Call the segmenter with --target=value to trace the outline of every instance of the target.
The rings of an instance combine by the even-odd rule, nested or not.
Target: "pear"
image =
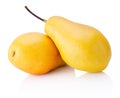
[[[45,20],[39,17],[33,13],[26,7],[27,10],[32,14],[41,20],[45,22],[45,31],[48,36],[52,39],[58,49],[63,60],[70,66],[76,69],[77,69],[89,72],[99,72],[104,70],[107,66],[110,60],[111,56],[111,49],[110,45],[108,41],[105,37],[100,31],[93,27],[86,25],[74,22],[59,16],[53,16],[51,17],[47,20]]]
[[[57,68],[57,67],[64,66],[65,64],[63,60],[62,60],[60,55],[59,52],[51,39],[46,35],[39,32],[28,32],[30,33],[26,33],[19,36],[12,42],[8,50],[8,57],[10,62],[17,68],[23,71],[28,73],[37,75],[40,74],[44,74],[49,72]]]

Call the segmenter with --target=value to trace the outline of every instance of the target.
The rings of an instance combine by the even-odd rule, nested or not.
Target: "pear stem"
[[[48,21],[38,16],[34,13],[26,6],[25,5],[25,9],[34,16],[40,20],[44,22]]]

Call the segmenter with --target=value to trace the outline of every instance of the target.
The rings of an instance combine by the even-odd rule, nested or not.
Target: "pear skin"
[[[94,28],[90,26],[73,22],[69,20],[59,16],[53,16],[46,21],[45,27],[45,31],[49,37],[53,40],[59,51],[64,61],[70,66],[77,69],[86,71],[91,72],[99,72],[105,69],[107,66],[111,57],[111,49],[108,41],[101,32]]]

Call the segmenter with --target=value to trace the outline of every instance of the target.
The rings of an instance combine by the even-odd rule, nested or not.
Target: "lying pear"
[[[111,56],[111,49],[108,41],[100,31],[93,27],[87,25],[76,23],[64,18],[59,16],[55,16],[51,17],[47,20],[45,20],[39,17],[33,13],[26,7],[27,10],[32,14],[38,18],[46,23],[45,26],[45,31],[48,36],[53,40],[61,55],[64,61],[70,66],[77,69],[86,71],[91,72],[99,72],[105,69],[107,66],[110,60]]]
[[[62,60],[58,50],[57,49],[55,45],[51,39],[46,35],[41,33],[33,32],[29,32],[31,33],[26,33],[19,36],[12,42],[9,48],[8,53],[8,57],[11,63],[18,68],[23,71],[32,74],[43,74],[48,72],[60,66],[66,65],[65,64],[63,60]]]

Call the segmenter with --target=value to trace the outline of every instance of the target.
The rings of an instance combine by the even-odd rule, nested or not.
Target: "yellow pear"
[[[111,56],[111,51],[110,46],[108,42],[101,32],[94,28],[86,25],[76,23],[66,19],[62,17],[61,17],[56,16],[49,18],[46,23],[45,27],[45,31],[49,37],[53,40],[59,51],[64,61],[69,65],[74,68],[81,69],[79,70],[84,70],[90,72],[97,72],[101,71],[107,67],[105,66],[107,66]]]
[[[45,20],[39,17],[33,13],[26,7],[27,10],[32,14],[38,18],[46,23],[45,26],[45,31],[48,36],[53,40],[61,55],[64,61],[70,66],[77,69],[86,71],[91,72],[99,72],[105,69],[107,66],[111,57],[111,49],[108,41],[100,31],[93,27],[86,25],[74,22],[59,16],[55,16],[51,17],[47,20]]]
[[[43,74],[48,72],[60,66],[66,65],[65,64],[63,60],[62,60],[60,55],[55,45],[51,39],[46,35],[41,33],[33,32],[29,32],[31,33],[26,33],[19,36],[12,42],[9,48],[8,53],[8,57],[11,63],[17,67],[18,68],[25,72],[32,74]]]

